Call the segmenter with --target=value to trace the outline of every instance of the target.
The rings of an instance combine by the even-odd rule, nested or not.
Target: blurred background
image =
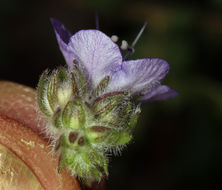
[[[49,21],[50,16],[60,20],[74,33],[81,29],[95,28],[95,11],[99,12],[101,30],[110,36],[114,34],[118,35],[121,40],[126,40],[131,44],[144,22],[148,23],[147,27],[135,48],[135,54],[130,58],[158,57],[166,59],[172,67],[164,83],[177,90],[180,95],[173,100],[143,105],[142,113],[135,131],[135,137],[130,145],[123,151],[120,157],[110,157],[110,174],[107,184],[107,190],[122,189],[133,190],[137,189],[160,190],[217,189],[222,180],[222,96],[221,53],[222,37],[222,0],[182,1],[114,0],[40,0],[36,1],[28,0],[0,0],[0,39],[0,67],[0,79],[24,84],[35,88],[40,75],[46,68],[52,69],[66,64],[59,50],[53,30]]]

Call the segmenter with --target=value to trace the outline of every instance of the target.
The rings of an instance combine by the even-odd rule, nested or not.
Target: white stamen
[[[145,23],[138,34],[136,38],[133,42],[131,46],[133,48],[141,36],[143,32],[146,27],[147,23]]]
[[[128,49],[128,45],[127,41],[123,40],[121,46],[122,51],[123,50],[127,50]]]
[[[112,35],[111,38],[112,41],[116,43],[118,41],[119,37],[116,35]]]
[[[96,19],[95,18],[96,21],[96,29],[99,30],[99,19],[98,12],[96,12],[96,17],[95,15]]]
[[[128,47],[128,50],[124,57],[124,60],[127,60],[129,56],[133,54],[134,52],[134,47],[141,36],[143,32],[146,27],[147,23],[145,23],[136,37],[131,46]]]

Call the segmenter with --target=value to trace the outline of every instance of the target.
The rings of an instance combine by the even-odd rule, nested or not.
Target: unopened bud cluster
[[[108,91],[107,87],[110,80],[109,76],[104,77],[94,89],[87,81],[85,72],[80,68],[74,59],[74,67],[69,69],[61,67],[55,70],[50,73],[46,70],[41,77],[38,86],[38,100],[39,108],[48,119],[47,131],[52,135],[52,143],[54,151],[59,155],[59,172],[64,166],[71,171],[72,175],[76,176],[86,182],[94,180],[99,180],[104,176],[108,176],[108,162],[107,153],[113,152],[117,152],[132,139],[132,131],[136,123],[140,110],[131,100],[130,96],[127,92],[121,91]]]

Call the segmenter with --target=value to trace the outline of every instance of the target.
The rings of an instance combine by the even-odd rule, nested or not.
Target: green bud
[[[52,118],[53,124],[57,129],[62,129],[63,127],[61,116],[62,112],[60,108],[58,108],[56,112],[54,114]]]
[[[114,140],[114,145],[118,145],[116,146],[127,144],[132,138],[132,136],[126,132],[120,132],[122,133],[118,133],[116,140],[115,142]]]
[[[39,82],[37,91],[39,107],[43,114],[48,117],[51,128],[47,129],[52,136],[54,151],[59,156],[58,171],[61,171],[64,166],[70,170],[72,174],[78,177],[87,184],[94,180],[101,180],[104,175],[108,175],[108,162],[107,153],[120,151],[124,145],[128,144],[132,138],[132,131],[136,123],[139,113],[139,109],[131,101],[128,92],[121,91],[107,92],[107,88],[110,78],[109,76],[104,77],[100,82],[95,89],[90,89],[84,74],[83,68],[79,68],[78,64],[74,60],[74,66],[72,70],[61,67],[50,74],[46,70],[42,75]]]
[[[73,76],[75,79],[76,83],[78,86],[79,95],[86,95],[87,85],[86,81],[80,70],[76,60],[74,60],[73,63],[74,63],[73,72]]]
[[[41,76],[38,84],[37,91],[37,98],[39,107],[44,114],[48,117],[49,117],[53,114],[53,110],[52,110],[48,100],[47,94],[48,82],[49,84],[48,77],[48,71],[45,71]]]
[[[57,103],[56,105],[57,100],[56,91],[56,72],[53,72],[53,73],[48,80],[47,89],[47,99],[52,110],[55,111],[57,108]]]
[[[103,143],[109,134],[112,129],[104,126],[90,126],[92,127],[87,127],[86,134],[89,139],[90,142],[94,144],[101,143]]]
[[[108,93],[101,96],[96,99],[95,100],[92,107],[93,111],[94,111],[95,117],[99,118],[103,118],[105,117],[116,108],[117,108],[118,104],[120,104],[127,96],[127,94],[123,92],[111,92],[113,93]],[[108,115],[108,120],[110,119]]]
[[[141,112],[139,107],[137,107],[132,113],[128,121],[128,126],[129,130],[133,130],[133,129],[135,126],[139,117],[140,113]]]
[[[37,90],[38,94],[38,103],[41,110],[47,117],[53,116],[53,112],[57,111],[58,107],[63,108],[67,103],[71,97],[72,96],[73,88],[70,78],[70,74],[63,68],[58,68],[60,69],[56,70],[49,76],[48,72],[46,71],[41,75]]]
[[[78,99],[74,99],[73,101],[69,102],[68,102],[63,111],[62,117],[62,121],[65,128],[79,129],[84,127],[85,119],[85,111],[82,105],[80,100]]]
[[[73,101],[72,103],[71,101],[67,103],[63,110],[62,116],[62,120],[64,127],[70,128],[71,126],[71,122],[73,110]]]
[[[71,76],[68,71],[61,67],[61,68],[58,69],[57,74],[56,91],[57,98],[59,106],[63,108],[64,108],[70,99],[72,95],[73,91],[73,86],[71,80]]]

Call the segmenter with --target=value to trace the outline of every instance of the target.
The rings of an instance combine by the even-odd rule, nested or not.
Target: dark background
[[[120,157],[111,157],[110,162],[110,174],[108,182],[108,190],[121,189],[138,189],[161,190],[215,189],[222,179],[222,129],[222,77],[221,73],[222,17],[222,0],[184,1],[157,1],[107,0],[87,0],[37,0],[0,0],[0,79],[21,83],[36,88],[39,76],[46,68],[51,69],[66,64],[59,50],[53,30],[49,21],[50,17],[59,18],[74,33],[81,29],[95,28],[95,11],[99,11],[101,30],[110,36],[114,34],[131,43],[145,21],[149,24],[136,46],[136,51],[132,58],[155,57],[164,58],[170,63],[171,69],[164,83],[176,89],[180,94],[176,99],[146,105],[142,106],[142,113],[135,131],[135,137],[132,143],[125,149]]]

